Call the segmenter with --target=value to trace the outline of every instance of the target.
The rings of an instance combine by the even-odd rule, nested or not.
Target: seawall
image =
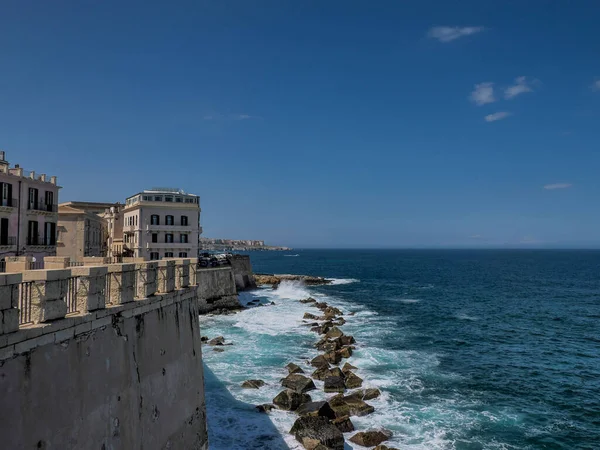
[[[128,264],[55,270],[39,270],[0,275],[0,314],[2,321],[0,332],[0,434],[3,448],[82,449],[98,450],[159,449],[208,449],[199,322],[199,293],[211,298],[210,287],[197,285],[209,279],[220,280],[221,273],[197,277],[195,265],[188,260],[170,260],[157,263]]]

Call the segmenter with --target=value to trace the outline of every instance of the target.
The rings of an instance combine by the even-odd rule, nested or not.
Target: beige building
[[[112,245],[115,239],[115,223],[119,223],[118,216],[119,204],[94,202],[83,202],[73,201],[60,204],[58,210],[59,214],[58,227],[58,237],[57,256],[69,257],[73,260],[79,260],[84,257],[93,256],[113,256]],[[122,238],[122,231],[118,237]]]
[[[18,165],[11,168],[5,157],[5,152],[0,150],[0,263],[5,256],[22,255],[31,255],[39,262],[43,262],[43,257],[56,255],[57,204],[59,187],[55,176],[48,177],[44,174],[37,174],[33,171],[26,171]]]
[[[200,226],[200,209],[199,196],[192,194],[188,194],[181,190],[165,188],[156,188],[151,190],[144,191],[127,198],[123,214],[124,218],[123,227],[123,243],[125,250],[131,252],[131,256],[144,258],[146,260],[155,260],[176,257],[190,257],[194,258],[198,256],[198,240],[202,230]]]

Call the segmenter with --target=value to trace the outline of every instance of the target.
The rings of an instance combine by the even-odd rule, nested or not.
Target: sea
[[[600,251],[542,250],[296,250],[289,252],[252,252],[251,257],[255,273],[288,273],[321,276],[333,279],[332,285],[309,287],[296,282],[285,282],[277,289],[263,288],[240,295],[244,305],[256,299],[260,303],[232,316],[204,316],[200,318],[201,334],[211,338],[222,334],[231,345],[216,353],[207,345],[203,349],[210,450],[264,449],[271,450],[302,448],[288,432],[296,418],[292,412],[274,411],[268,415],[256,412],[254,405],[270,402],[281,389],[280,380],[288,374],[284,366],[291,361],[308,370],[307,361],[318,354],[313,345],[318,337],[302,322],[303,313],[318,311],[297,301],[310,296],[348,312],[343,331],[356,337],[358,347],[348,361],[355,366],[366,387],[378,387],[383,394],[370,402],[376,409],[372,415],[351,418],[357,430],[386,429],[394,435],[385,445],[402,449],[600,449]],[[247,379],[263,379],[267,384],[259,390],[240,388],[241,383]],[[314,401],[328,397],[319,389],[310,393]],[[346,449],[365,449],[348,442],[353,433],[347,433]]]

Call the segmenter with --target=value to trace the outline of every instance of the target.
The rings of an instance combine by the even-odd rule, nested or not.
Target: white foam
[[[419,303],[422,300],[416,299],[407,298],[401,298],[403,299],[398,299],[396,300],[402,303],[409,304]]]
[[[360,282],[360,280],[351,278],[347,279],[328,278],[330,281],[329,285],[342,285],[356,283]]]

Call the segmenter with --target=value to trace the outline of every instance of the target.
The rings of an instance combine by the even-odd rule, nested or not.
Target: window
[[[159,258],[159,253],[157,252],[151,252],[150,255],[150,260],[158,260]]]
[[[180,202],[180,203],[182,202],[182,198],[180,197],[176,197],[175,200],[176,202]]]
[[[138,217],[136,214],[135,219],[135,226],[139,225],[138,224]]]
[[[37,210],[38,208],[38,189],[34,188],[29,188],[29,200],[28,209],[32,209]]]
[[[28,227],[27,244],[30,245],[38,245],[38,222],[36,221],[29,221],[28,223]]]
[[[144,201],[149,201],[150,199],[150,197],[148,196],[144,196],[142,197]]]
[[[188,226],[188,217],[186,216],[181,216],[181,226]]]
[[[171,215],[167,215],[166,218],[166,225],[174,225],[174,216]]]
[[[4,218],[0,219],[0,245],[9,245],[8,233],[9,229],[9,219],[7,218]]]
[[[47,221],[44,225],[44,245],[52,246],[56,245],[56,223],[48,222]]]
[[[165,252],[165,258],[173,258],[173,253],[171,252]]]
[[[165,202],[173,202],[173,197],[171,196],[165,196]]]
[[[187,258],[187,252],[180,252],[179,255],[180,258]]]
[[[162,200],[162,196],[155,196],[154,198],[154,202],[155,201],[161,202]]]
[[[0,183],[0,205],[5,206],[18,206],[12,204],[12,184],[10,183]]]
[[[160,220],[158,215],[152,215],[151,218],[151,225],[158,225],[160,224]]]
[[[53,208],[54,202],[54,192],[50,191],[46,191],[45,194],[45,210],[49,211],[51,212]]]
[[[165,243],[173,243],[173,234],[165,234]]]
[[[180,243],[188,243],[188,235],[186,234],[180,234]]]
[[[152,236],[151,242],[153,243],[157,243],[158,241],[158,235],[157,233],[153,233]]]

